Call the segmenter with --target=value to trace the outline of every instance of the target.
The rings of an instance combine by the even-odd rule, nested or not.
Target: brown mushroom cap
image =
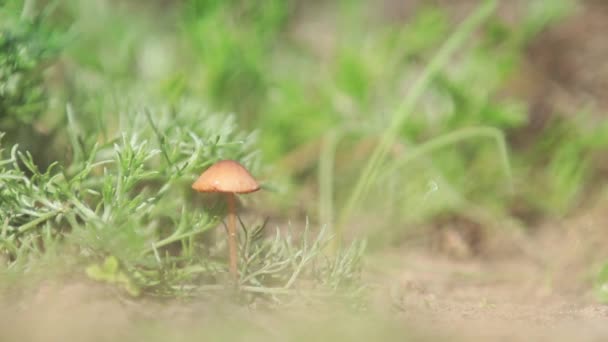
[[[244,166],[237,162],[232,160],[222,160],[214,164],[202,173],[197,180],[193,183],[192,188],[200,192],[213,192],[236,193],[248,193],[257,191],[261,188],[257,182]]]

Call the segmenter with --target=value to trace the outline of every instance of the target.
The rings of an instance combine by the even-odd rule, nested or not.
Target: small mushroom
[[[229,264],[229,270],[234,279],[238,279],[238,271],[237,266],[238,254],[236,220],[236,215],[235,194],[242,194],[254,192],[260,189],[259,185],[253,177],[244,166],[237,162],[232,160],[221,160],[211,166],[201,174],[197,180],[193,183],[192,188],[199,192],[217,192],[226,194],[228,205],[228,226]]]

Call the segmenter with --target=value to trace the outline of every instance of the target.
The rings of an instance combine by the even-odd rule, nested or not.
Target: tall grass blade
[[[376,147],[364,169],[358,178],[357,182],[342,211],[336,226],[337,239],[341,239],[343,228],[353,211],[360,203],[364,195],[368,192],[371,185],[375,182],[379,175],[380,167],[384,164],[389,150],[397,138],[399,130],[413,111],[417,103],[432,80],[449,61],[454,52],[464,44],[473,33],[494,11],[497,5],[497,0],[487,0],[476,9],[456,30],[444,44],[422,72],[401,104],[394,112],[391,122],[384,132],[382,138]]]

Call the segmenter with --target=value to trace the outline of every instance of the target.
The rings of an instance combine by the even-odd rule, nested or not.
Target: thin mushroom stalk
[[[238,272],[238,248],[236,218],[236,194],[244,194],[257,191],[261,188],[257,182],[244,166],[233,160],[222,160],[214,164],[202,173],[192,186],[193,189],[200,192],[206,192],[225,193],[228,204],[228,214],[227,221],[229,256],[229,272],[236,283],[239,277]]]
[[[237,239],[236,218],[236,214],[235,195],[232,193],[228,193],[226,194],[228,206],[228,235],[229,257],[229,271],[232,276],[235,280],[238,280],[238,246]]]

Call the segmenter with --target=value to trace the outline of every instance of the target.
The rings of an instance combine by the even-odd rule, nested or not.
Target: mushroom
[[[192,188],[199,192],[208,192],[225,193],[228,205],[228,226],[229,264],[229,270],[234,279],[238,279],[237,261],[238,259],[235,194],[242,194],[254,192],[261,188],[258,183],[243,165],[233,160],[221,160],[211,166],[201,174],[197,180],[193,183]]]

